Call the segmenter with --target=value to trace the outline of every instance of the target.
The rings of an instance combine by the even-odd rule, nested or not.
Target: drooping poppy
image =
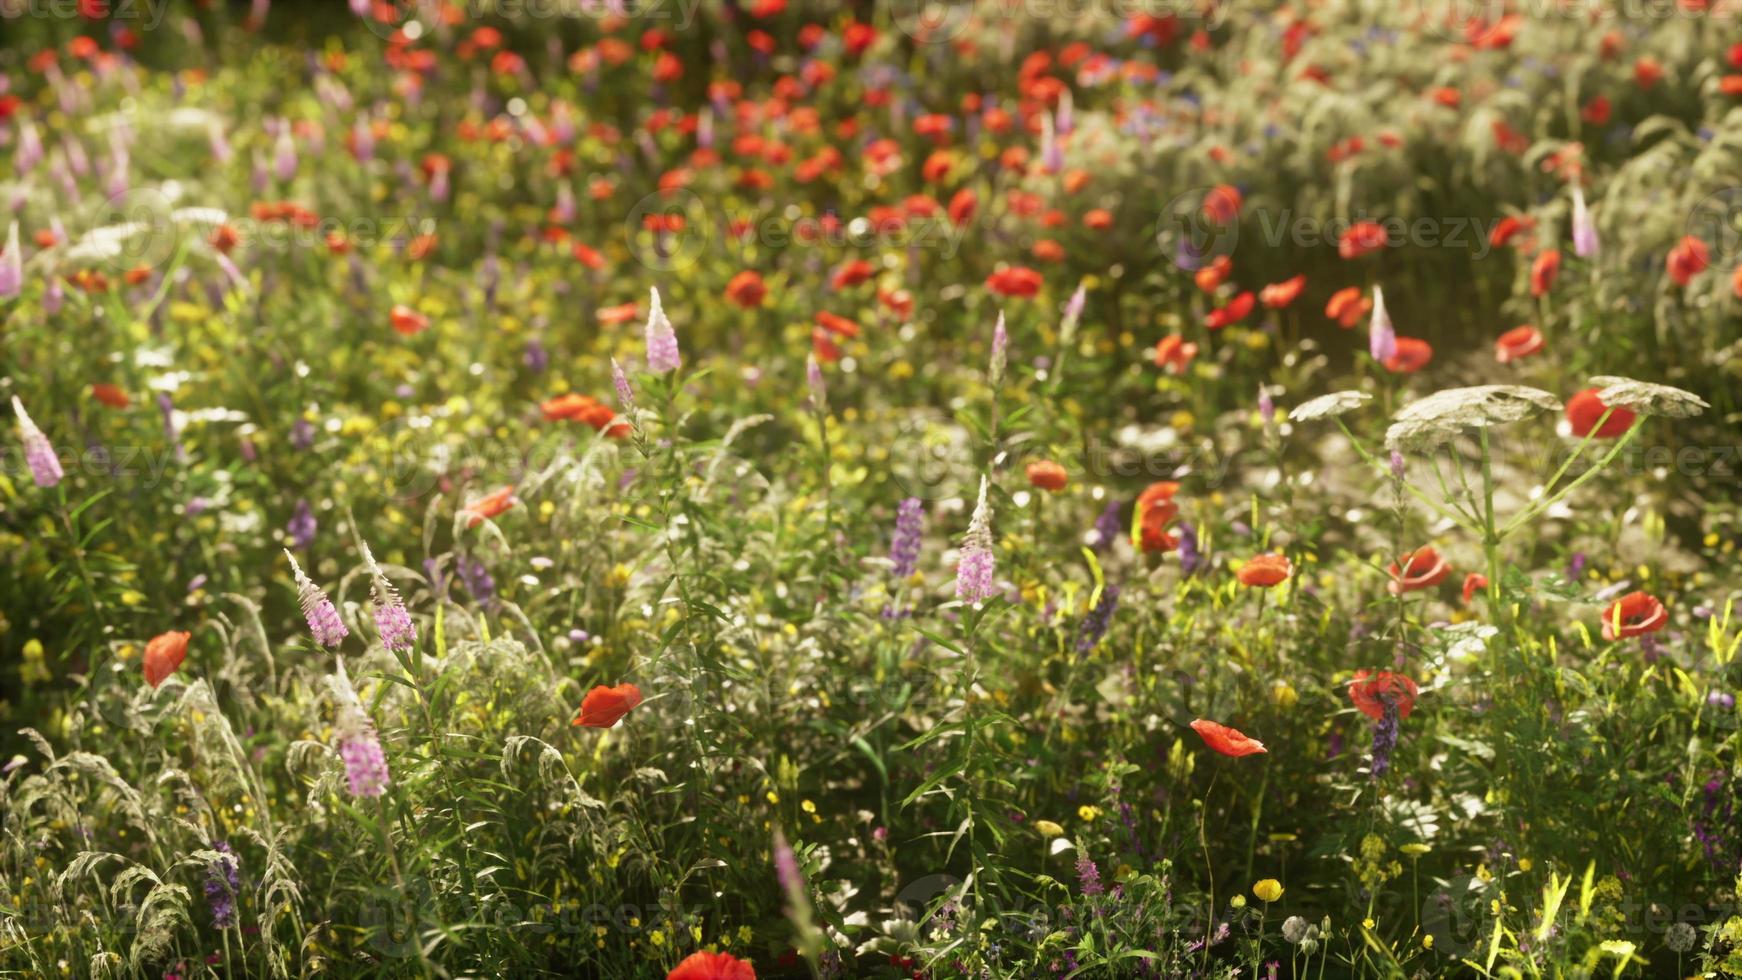
[[[729,953],[719,952],[699,951],[687,957],[668,973],[666,980],[756,980],[756,975],[752,964],[738,959]]]
[[[513,495],[514,487],[505,486],[467,504],[464,510],[468,518],[467,527],[475,527],[484,521],[498,516],[512,508],[515,502]]]
[[[176,671],[185,659],[191,634],[184,631],[168,631],[154,637],[148,641],[142,660],[144,677],[153,689],[158,688],[164,680]]]
[[[1243,564],[1238,571],[1236,577],[1241,584],[1248,587],[1271,588],[1289,579],[1292,574],[1292,564],[1286,556],[1275,554],[1264,554],[1253,557]]]
[[[1326,316],[1334,320],[1344,329],[1352,329],[1372,310],[1372,299],[1359,287],[1350,286],[1340,290],[1332,295],[1325,309]]]
[[[1667,623],[1667,611],[1662,602],[1655,597],[1643,591],[1635,591],[1615,600],[1602,613],[1602,634],[1604,639],[1610,641],[1632,637],[1661,630]]]
[[[1068,485],[1069,475],[1063,466],[1053,460],[1041,460],[1027,465],[1025,472],[1031,486],[1051,492],[1059,492]]]
[[[1710,250],[1705,242],[1693,236],[1684,236],[1668,254],[1666,261],[1667,271],[1671,278],[1678,286],[1685,287],[1695,275],[1707,268],[1710,263]]]
[[[1636,417],[1631,410],[1617,406],[1611,410],[1599,399],[1599,389],[1592,388],[1581,391],[1566,402],[1566,413],[1573,435],[1582,439],[1591,435],[1602,439],[1615,438],[1623,434],[1634,424]],[[1607,410],[1608,416],[1599,429],[1598,424]]]
[[[623,683],[612,687],[597,685],[585,696],[579,712],[571,725],[598,728],[611,728],[643,700],[641,692],[635,684]]]
[[[1267,309],[1284,309],[1297,299],[1303,290],[1307,278],[1303,273],[1281,282],[1266,285],[1260,292],[1260,300]]]
[[[1418,685],[1406,675],[1384,670],[1373,672],[1363,669],[1357,671],[1350,683],[1349,692],[1354,706],[1363,714],[1376,721],[1382,718],[1388,705],[1396,705],[1399,718],[1408,718],[1418,694]]]
[[[1504,332],[1496,341],[1496,360],[1503,365],[1541,351],[1545,343],[1543,336],[1534,325],[1526,324]]]
[[[1221,754],[1237,758],[1268,752],[1261,741],[1248,737],[1237,729],[1204,719],[1198,719],[1191,722],[1190,727],[1197,732],[1209,748]]]
[[[1423,546],[1406,556],[1401,568],[1397,562],[1392,562],[1387,570],[1392,579],[1386,588],[1393,595],[1430,588],[1439,584],[1451,571],[1449,565],[1432,546]]]
[[[1338,249],[1340,257],[1347,259],[1354,259],[1388,246],[1388,234],[1384,227],[1376,222],[1362,221],[1352,225],[1339,236]]]
[[[1477,592],[1487,588],[1490,583],[1487,577],[1477,572],[1471,572],[1466,575],[1462,587],[1462,600],[1466,605],[1470,603]]]
[[[1416,338],[1399,336],[1395,338],[1395,351],[1381,363],[1388,370],[1395,373],[1413,373],[1422,369],[1433,359],[1433,348],[1427,341]]]

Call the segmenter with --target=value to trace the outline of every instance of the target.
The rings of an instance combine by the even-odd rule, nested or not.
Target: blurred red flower
[[[170,631],[157,635],[148,641],[142,660],[144,677],[153,689],[159,687],[163,681],[176,671],[185,659],[191,633],[183,631]]]
[[[1418,695],[1418,685],[1406,675],[1382,670],[1373,672],[1363,669],[1356,672],[1349,686],[1350,697],[1355,707],[1363,714],[1376,721],[1382,718],[1388,705],[1396,705],[1399,718],[1408,718]]]
[[[1541,351],[1544,345],[1544,339],[1540,331],[1533,325],[1526,324],[1507,331],[1500,336],[1496,343],[1496,360],[1503,365]]]
[[[1241,566],[1236,576],[1239,582],[1246,587],[1270,588],[1280,584],[1292,576],[1292,564],[1285,556],[1277,554],[1261,554],[1250,559]]]
[[[1237,729],[1204,719],[1193,720],[1190,726],[1210,748],[1219,753],[1236,758],[1267,752],[1262,742],[1248,737]]]
[[[1451,571],[1449,564],[1430,546],[1424,546],[1407,555],[1401,569],[1397,562],[1391,563],[1387,571],[1392,578],[1386,589],[1393,595],[1430,588],[1442,582]]]
[[[1602,613],[1602,634],[1604,639],[1610,641],[1632,637],[1661,630],[1667,623],[1667,612],[1662,602],[1655,597],[1643,591],[1634,591],[1611,603]]]
[[[1581,438],[1594,434],[1595,438],[1615,438],[1625,433],[1633,424],[1636,418],[1635,414],[1626,408],[1615,407],[1611,412],[1599,398],[1599,389],[1592,388],[1576,393],[1566,404],[1566,414],[1574,436]],[[1597,429],[1606,411],[1610,411],[1607,420]]]
[[[642,702],[642,694],[634,684],[624,683],[611,687],[597,685],[585,696],[579,712],[571,725],[598,728],[609,728],[615,726],[619,720]]]

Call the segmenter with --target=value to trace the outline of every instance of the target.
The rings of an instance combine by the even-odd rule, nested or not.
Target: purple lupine
[[[1393,698],[1383,698],[1384,709],[1381,717],[1374,727],[1371,749],[1370,777],[1376,780],[1382,777],[1390,768],[1392,754],[1397,745],[1399,730],[1399,706]]]
[[[1579,185],[1575,182],[1572,187],[1573,203],[1573,214],[1572,218],[1574,250],[1576,257],[1589,258],[1598,254],[1600,245],[1596,228]]]
[[[806,378],[811,407],[814,411],[826,413],[828,405],[826,384],[819,364],[813,353],[807,357]]]
[[[635,407],[635,402],[633,390],[625,373],[616,359],[612,357],[612,381],[619,402],[619,406],[625,414],[632,413]]]
[[[26,174],[31,170],[44,158],[45,152],[39,133],[29,119],[22,119],[18,131],[18,140],[14,155],[15,168],[20,175]]]
[[[156,397],[156,402],[160,412],[166,442],[173,447],[177,460],[185,460],[185,450],[179,442],[179,431],[175,418],[174,402],[168,392],[160,392]]]
[[[1098,868],[1093,860],[1079,846],[1079,854],[1076,864],[1076,870],[1082,895],[1089,897],[1101,895],[1104,889]]]
[[[1576,552],[1570,557],[1567,572],[1567,579],[1576,582],[1581,576],[1587,561],[1586,555],[1582,552]]]
[[[957,568],[956,596],[962,601],[977,604],[995,595],[994,581],[995,569],[994,543],[990,526],[991,508],[988,498],[988,481],[982,477],[978,500],[960,550]]]
[[[363,545],[364,557],[373,581],[374,623],[383,644],[389,651],[410,651],[415,645],[417,636],[415,624],[399,595],[373,558],[368,547]]]
[[[22,290],[23,275],[22,268],[22,255],[19,239],[17,222],[13,221],[10,226],[4,252],[0,254],[0,300],[16,297]]]
[[[1103,589],[1097,602],[1079,625],[1076,647],[1078,653],[1085,653],[1094,648],[1104,637],[1108,630],[1118,604],[1120,589],[1117,585],[1108,585]]]
[[[547,370],[549,359],[548,349],[536,338],[529,340],[523,352],[522,362],[529,371],[536,374],[542,374]]]
[[[1389,461],[1389,469],[1392,476],[1397,479],[1401,480],[1404,476],[1406,471],[1405,458],[1399,450],[1393,449],[1390,454]]]
[[[487,607],[494,605],[495,583],[486,566],[481,560],[471,556],[461,556],[456,563],[456,572],[467,590],[476,601]]]
[[[315,540],[318,524],[307,499],[298,499],[292,517],[287,526],[287,531],[298,550],[306,550]]]
[[[675,370],[681,366],[681,355],[673,326],[663,310],[660,295],[656,286],[651,291],[651,305],[644,330],[648,367],[653,373],[660,374]]]
[[[14,396],[12,402],[19,428],[27,466],[37,486],[45,489],[57,486],[65,476],[54,447],[27,413],[20,399]]]
[[[1261,384],[1258,389],[1257,396],[1257,408],[1264,423],[1268,425],[1274,422],[1276,411],[1275,404],[1268,391],[1267,387]]]
[[[1177,527],[1177,551],[1182,572],[1189,577],[1204,563],[1199,547],[1199,540],[1193,525],[1182,521]]]
[[[380,797],[391,782],[383,750],[379,740],[372,728],[365,728],[340,742],[339,752],[345,766],[350,795],[354,797]]]
[[[211,847],[221,855],[208,865],[204,891],[212,916],[214,928],[226,929],[236,925],[236,907],[235,902],[240,885],[238,860],[228,842],[216,841]]]
[[[291,564],[298,589],[299,604],[311,634],[318,644],[328,648],[336,648],[348,634],[348,629],[341,620],[336,608],[326,593],[307,577],[290,552],[286,549],[285,553]]]
[[[908,497],[898,505],[895,527],[889,550],[889,557],[892,564],[892,573],[898,580],[910,577],[916,570],[921,551],[925,509],[923,501],[917,497]]]
[[[1104,552],[1125,533],[1125,526],[1121,518],[1122,504],[1117,500],[1110,500],[1094,523],[1092,548],[1098,553]]]
[[[1369,326],[1369,345],[1370,354],[1375,361],[1384,362],[1396,354],[1396,339],[1394,327],[1385,305],[1382,289],[1376,285],[1373,291],[1374,304]]]

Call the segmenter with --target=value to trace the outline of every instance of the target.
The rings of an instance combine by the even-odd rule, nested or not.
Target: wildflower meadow
[[[0,976],[150,978],[941,978],[1729,977],[1742,973],[1742,2],[1717,0],[0,0]]]

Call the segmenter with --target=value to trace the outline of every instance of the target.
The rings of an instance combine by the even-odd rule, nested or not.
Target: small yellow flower
[[[1064,835],[1064,828],[1060,825],[1054,822],[1047,820],[1037,820],[1034,825],[1035,829],[1044,837],[1049,838],[1055,838]]]
[[[801,802],[801,809],[807,813],[815,813],[817,808],[813,801],[806,799]]]
[[[1429,853],[1431,849],[1427,844],[1415,842],[1400,845],[1399,850],[1405,854],[1412,857],[1418,857]]]
[[[1370,917],[1363,919],[1363,927],[1369,930],[1376,929],[1376,921]]]
[[[1252,888],[1253,894],[1262,901],[1268,903],[1277,901],[1283,893],[1284,889],[1280,882],[1275,879],[1262,879],[1254,884]]]
[[[1102,810],[1098,807],[1091,805],[1084,805],[1079,807],[1078,814],[1080,819],[1086,822],[1091,822],[1095,820],[1102,814]]]
[[[1236,893],[1230,900],[1230,907],[1236,910],[1244,909],[1247,903],[1244,895]]]
[[[1422,944],[1423,948],[1427,950],[1433,949],[1434,942],[1434,938],[1432,934],[1423,935]]]
[[[1520,858],[1518,862],[1519,868],[1522,872],[1528,872],[1532,870],[1533,866],[1532,860],[1528,858]]]

